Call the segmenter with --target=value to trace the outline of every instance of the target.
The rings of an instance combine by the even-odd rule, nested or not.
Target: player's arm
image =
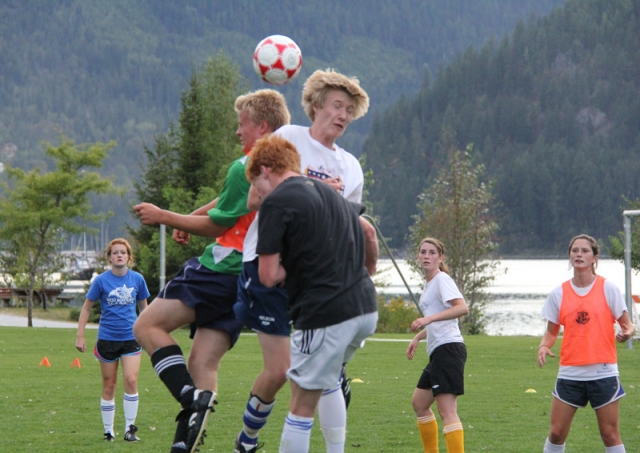
[[[81,310],[79,317],[78,325],[78,329],[75,346],[78,351],[82,352],[86,352],[86,344],[84,336],[85,328],[89,318],[91,310],[95,302],[88,299],[86,299]]]
[[[172,237],[175,242],[181,245],[187,245],[190,240],[190,234],[186,232],[174,228],[173,230]],[[190,215],[206,215],[210,209],[214,209],[217,204],[218,198],[217,198],[191,212]]]
[[[540,344],[538,348],[537,357],[539,367],[542,368],[546,363],[546,356],[555,357],[555,356],[551,351],[551,347],[554,345],[558,335],[560,327],[560,325],[549,321],[547,323],[547,328],[543,336]]]
[[[411,330],[415,332],[424,327],[425,327],[434,322],[455,319],[468,314],[468,307],[463,298],[455,298],[447,302],[451,305],[451,307],[441,312],[428,316],[414,320],[411,325]]]
[[[427,335],[426,329],[423,329],[413,338],[408,346],[406,353],[408,359],[411,360],[413,359],[414,355],[420,341],[426,339],[426,335]]]
[[[143,224],[148,225],[153,225],[164,224],[168,226],[190,234],[193,234],[204,237],[216,238],[224,234],[230,228],[217,225],[207,214],[203,215],[185,215],[166,210],[161,209],[154,205],[149,203],[140,203],[133,208]]]
[[[379,255],[379,245],[375,228],[367,221],[362,217],[359,218],[364,233],[365,245],[365,264],[370,276],[373,276],[376,272]]]
[[[272,287],[280,285],[280,286],[284,283],[286,276],[286,272],[280,261],[280,254],[259,254],[259,274],[260,282],[266,287]]]
[[[616,336],[617,341],[624,342],[632,338],[635,331],[635,327],[632,322],[627,311],[625,311],[621,317],[617,321],[621,329],[621,330]]]

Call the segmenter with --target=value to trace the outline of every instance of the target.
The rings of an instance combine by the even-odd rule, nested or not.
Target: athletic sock
[[[565,451],[565,444],[560,445],[554,444],[553,444],[549,441],[548,437],[545,442],[543,453],[564,453]]]
[[[130,425],[135,425],[135,421],[137,416],[139,401],[139,397],[138,393],[134,394],[127,394],[125,391],[123,401],[123,405],[125,420],[125,432],[128,430]]]
[[[275,399],[271,402],[267,403],[261,400],[257,395],[251,394],[248,400],[243,418],[244,425],[239,438],[240,442],[255,445],[257,442],[259,432],[264,426],[275,404]]]
[[[458,422],[459,423],[454,423],[444,426],[443,430],[447,449],[447,453],[464,453],[464,435],[462,423]]]
[[[424,453],[438,453],[438,424],[435,416],[433,413],[430,415],[417,418],[417,424],[423,445]]]
[[[114,429],[113,429],[115,413],[115,404],[114,400],[105,400],[101,398],[100,406],[104,428],[105,433],[109,432],[113,436],[115,436]]]
[[[326,446],[326,453],[340,453],[344,452],[345,439],[346,435],[346,407],[343,393],[339,384],[334,388],[323,392],[318,404],[318,412],[321,428]]]
[[[279,453],[309,453],[310,437],[314,419],[310,418],[297,416],[289,412],[286,418],[281,438]]]
[[[152,364],[156,373],[177,401],[185,408],[189,408],[193,400],[193,394],[195,390],[195,385],[188,371],[185,360],[180,347],[176,344],[157,349],[151,357]]]
[[[623,443],[619,445],[610,447],[606,447],[605,450],[606,453],[626,453],[626,451]]]

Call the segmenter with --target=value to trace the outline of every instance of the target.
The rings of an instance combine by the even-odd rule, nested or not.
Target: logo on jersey
[[[307,166],[304,171],[303,174],[308,177],[312,179],[323,180],[334,178],[338,180],[338,181],[342,181],[341,175],[333,176],[329,170],[324,168],[324,166],[321,166],[317,169],[312,168],[309,166]],[[344,193],[344,183],[339,191],[342,196]]]
[[[134,287],[128,289],[125,284],[122,287],[116,288],[110,292],[107,297],[107,301],[109,305],[130,305],[135,303],[133,295]]]
[[[587,324],[590,320],[590,318],[588,312],[578,312],[577,315],[576,322],[579,324]]]

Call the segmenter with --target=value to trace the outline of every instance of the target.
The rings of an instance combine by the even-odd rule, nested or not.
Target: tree
[[[43,288],[52,274],[61,270],[64,264],[58,254],[67,235],[93,231],[86,224],[104,219],[106,214],[92,214],[89,199],[89,194],[103,194],[116,191],[111,180],[101,177],[98,172],[88,170],[101,168],[109,150],[115,146],[115,142],[99,143],[77,146],[68,138],[61,136],[59,146],[46,144],[45,154],[55,161],[55,170],[43,173],[39,168],[26,172],[20,168],[7,167],[7,181],[2,182],[3,191],[0,195],[0,240],[3,245],[3,252],[0,256],[0,264],[7,283],[24,285],[28,291],[28,327],[32,326],[33,293],[35,288]]]
[[[448,153],[448,163],[439,173],[433,184],[422,192],[418,206],[418,215],[414,216],[414,223],[410,228],[410,238],[415,250],[420,240],[427,236],[438,238],[445,246],[446,262],[450,269],[451,276],[464,296],[469,308],[469,314],[462,319],[462,327],[465,332],[471,334],[479,334],[484,331],[483,309],[488,300],[488,296],[483,290],[494,280],[493,273],[497,264],[490,259],[490,254],[498,248],[493,239],[499,227],[493,217],[494,199],[492,192],[492,182],[483,182],[485,169],[483,165],[474,166],[472,156],[472,144],[463,151],[457,150],[453,137],[445,132],[440,142]],[[419,267],[417,261],[412,260],[412,267],[418,271]]]
[[[212,200],[220,190],[230,163],[242,154],[236,137],[237,117],[233,107],[235,98],[246,90],[246,84],[238,69],[222,52],[214,58],[209,59],[202,69],[193,73],[189,81],[189,87],[181,95],[182,109],[178,124],[172,125],[167,133],[156,137],[154,149],[145,148],[148,164],[135,188],[138,199],[175,212],[188,213]],[[145,276],[151,295],[159,292],[159,228],[140,225],[129,230],[135,240],[135,253],[137,257],[137,268]],[[172,276],[187,259],[200,254],[210,239],[206,238],[192,237],[187,246],[180,246],[170,240],[166,242],[166,269],[168,277]]]

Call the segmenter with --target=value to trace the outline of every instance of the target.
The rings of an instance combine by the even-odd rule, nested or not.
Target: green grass
[[[168,451],[174,432],[174,420],[178,406],[153,372],[148,357],[144,354],[140,377],[139,444],[128,444],[123,441],[122,383],[119,382],[116,400],[116,442],[106,445],[102,440],[102,427],[99,409],[101,387],[99,365],[90,353],[80,354],[74,349],[75,329],[35,329],[0,327],[0,421],[3,451],[73,452],[102,451]],[[549,423],[550,395],[557,372],[557,359],[552,359],[542,371],[536,366],[537,337],[466,337],[469,355],[466,372],[466,395],[459,398],[458,410],[465,430],[466,452],[540,452],[547,434]],[[411,363],[405,358],[406,341],[368,341],[349,366],[349,377],[362,379],[362,384],[352,384],[353,396],[349,414],[346,452],[419,452],[421,445],[410,400],[415,384],[427,359],[424,349]],[[256,336],[245,335],[223,360],[219,377],[220,402],[210,420],[207,438],[201,452],[229,452],[241,424],[241,419],[249,389],[262,363]],[[619,346],[619,360],[622,382],[628,394],[621,403],[621,432],[628,452],[640,445],[640,343],[632,350]],[[603,451],[593,409],[578,410],[568,441],[567,453]],[[290,393],[287,385],[281,393],[273,415],[260,437],[266,444],[262,452],[276,453]],[[312,435],[311,452],[325,451],[317,420]],[[186,331],[181,330],[175,335],[186,353],[191,345]],[[409,339],[411,335],[377,335],[375,339]],[[39,363],[45,355],[50,360],[52,367],[40,367]],[[69,368],[75,357],[80,357],[82,368]],[[87,343],[94,341],[96,330],[87,331]],[[529,388],[535,389],[538,393],[524,393]],[[442,435],[440,452],[445,451]]]

